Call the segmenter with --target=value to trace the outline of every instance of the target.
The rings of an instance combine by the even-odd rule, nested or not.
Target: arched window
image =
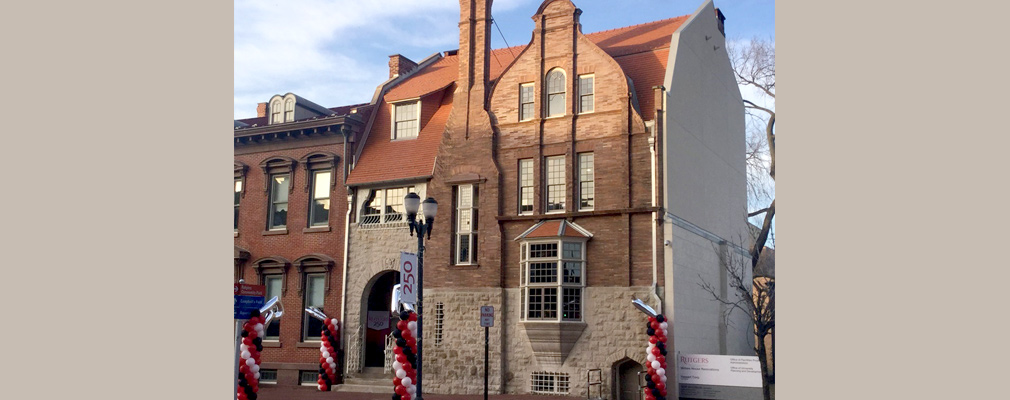
[[[276,100],[271,103],[270,109],[271,115],[270,123],[279,123],[284,121],[281,119],[282,107],[282,103],[280,100]]]
[[[547,75],[547,102],[547,117],[560,116],[565,114],[566,91],[565,74],[563,70],[559,69],[552,69]]]
[[[285,103],[284,114],[284,121],[289,122],[294,121],[294,113],[295,99],[291,98],[288,98]]]

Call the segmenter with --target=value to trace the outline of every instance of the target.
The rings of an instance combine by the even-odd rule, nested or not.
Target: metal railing
[[[384,362],[384,374],[391,374],[393,370],[392,366],[394,359],[394,354],[393,347],[395,344],[395,340],[394,335],[390,334],[385,337]]]
[[[602,399],[602,369],[596,368],[587,370],[587,399],[592,399],[591,394],[591,390],[593,386],[597,386],[598,392],[597,399]],[[597,372],[597,379],[594,383],[591,378],[591,375],[593,372]]]

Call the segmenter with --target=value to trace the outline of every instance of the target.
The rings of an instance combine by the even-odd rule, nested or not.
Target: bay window
[[[521,284],[523,296],[523,319],[529,321],[582,321],[583,290],[585,286],[585,242],[564,240],[539,240],[520,243],[521,277]]]

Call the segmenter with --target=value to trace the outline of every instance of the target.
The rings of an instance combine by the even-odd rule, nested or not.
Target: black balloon
[[[664,350],[666,346],[665,347],[665,343],[661,342],[657,342],[656,345],[656,346],[662,350]]]
[[[258,310],[252,310],[250,314],[252,318],[253,317],[259,317],[260,315],[260,311]]]
[[[661,351],[660,349],[661,355],[665,356],[667,355],[667,351],[664,349],[662,349]]]
[[[648,328],[646,332],[648,336],[654,336],[656,332],[652,328]]]
[[[256,349],[258,352],[262,352],[263,348],[262,344],[256,344]]]
[[[253,339],[252,338],[252,343],[255,344],[260,344],[262,343],[262,339],[261,337],[257,337]]]
[[[248,395],[247,398],[250,400],[256,400],[258,396],[257,397],[257,393],[253,392],[253,393]]]
[[[654,396],[655,397],[659,397],[661,392],[660,391],[659,389],[655,388],[651,388],[652,392]]]
[[[241,336],[243,337],[247,337],[249,334],[249,332],[244,330],[241,332]]]
[[[400,320],[408,320],[409,318],[410,313],[407,311],[402,311],[400,314]]]
[[[654,383],[651,379],[651,378],[646,380],[647,385],[649,388],[653,388],[655,387],[655,383]]]
[[[658,396],[657,395],[656,400],[665,400],[667,399],[663,396]]]
[[[657,322],[661,323],[665,321],[665,317],[662,315],[657,315],[656,318]]]
[[[396,341],[396,344],[400,347],[406,347],[406,342],[404,339],[400,338],[399,337]]]
[[[401,396],[398,394],[393,394],[392,396],[392,400],[401,400]]]
[[[401,331],[397,330],[393,330],[392,333],[393,336],[398,339],[403,337]]]
[[[247,395],[254,393],[253,388],[250,386],[245,386],[244,389]]]

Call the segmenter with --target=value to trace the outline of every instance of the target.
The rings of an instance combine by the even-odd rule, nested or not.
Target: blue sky
[[[388,78],[388,55],[400,53],[416,62],[436,52],[458,48],[459,0],[244,0],[235,2],[234,93],[234,118],[254,118],[257,103],[267,101],[272,95],[292,92],[326,107],[368,102],[377,86]],[[702,0],[579,0],[574,3],[583,10],[581,20],[585,34],[693,13],[702,4]],[[774,2],[769,0],[717,0],[715,4],[726,16],[727,38],[747,41],[754,36],[774,39]],[[498,26],[492,29],[492,46],[496,48],[528,44],[533,26],[531,18],[542,0],[498,0],[493,3],[492,14]]]

